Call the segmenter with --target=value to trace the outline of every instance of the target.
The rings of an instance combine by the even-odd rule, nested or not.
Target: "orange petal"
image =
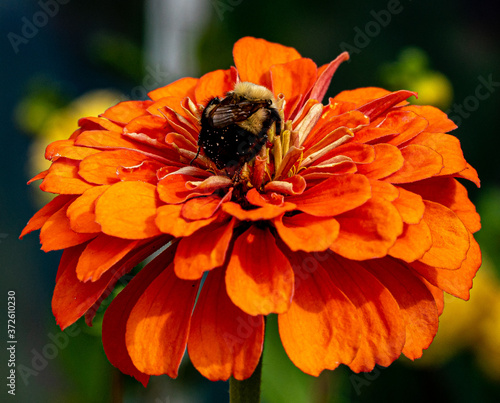
[[[59,210],[50,217],[43,225],[40,232],[40,240],[42,244],[42,250],[46,252],[56,250],[65,249],[85,242],[95,237],[97,235],[91,233],[87,234],[77,233],[71,229],[69,220],[67,217],[68,204]]]
[[[374,161],[376,153],[374,146],[370,145],[350,142],[343,144],[335,149],[335,154],[348,157],[357,164],[365,165],[370,163]],[[323,159],[319,159],[320,162]]]
[[[96,216],[96,220],[101,226],[103,232],[109,235],[127,239],[141,239],[151,237],[162,234],[155,224],[156,210],[160,203],[156,193],[156,187],[150,184],[142,182],[119,182],[109,187],[100,197],[97,201],[95,210]]]
[[[108,297],[114,288],[116,281],[122,276],[148,257],[153,255],[161,248],[171,242],[173,238],[169,236],[160,236],[138,243],[137,247],[127,254],[107,271],[114,273],[111,279],[101,296],[85,313],[85,321],[88,326],[92,326],[92,322],[103,301]],[[103,276],[108,275],[105,272]],[[121,282],[125,285],[127,283]]]
[[[462,171],[467,168],[467,163],[464,157],[461,149],[459,140],[455,137],[447,134],[439,133],[430,133],[424,132],[412,139],[408,144],[420,144],[428,147],[440,154],[443,159],[443,168],[439,173],[440,176],[453,174]]]
[[[218,209],[222,203],[231,199],[232,191],[230,191],[222,198],[216,195],[212,195],[203,197],[198,197],[187,200],[183,205],[181,212],[182,217],[188,220],[197,220],[211,218]]]
[[[401,91],[396,91],[381,97],[363,105],[358,108],[359,111],[370,117],[371,120],[376,119],[375,118],[389,109],[393,106],[396,105],[412,96],[418,97],[416,96],[418,95],[414,92],[403,90],[399,90]],[[353,102],[351,99],[349,102]]]
[[[73,231],[83,233],[92,233],[101,232],[101,227],[95,220],[95,204],[100,195],[110,187],[108,186],[96,186],[87,190],[72,203],[68,206],[67,215],[70,221],[70,226]]]
[[[438,313],[439,317],[442,313],[444,309],[444,293],[441,289],[437,287],[432,284],[421,275],[415,271],[414,272],[414,273],[432,294],[437,306]]]
[[[106,150],[127,149],[133,151],[140,152],[168,165],[172,161],[178,162],[179,157],[172,158],[172,152],[165,156],[166,149],[164,148],[160,149],[146,144],[142,144],[139,142],[127,139],[127,137],[121,133],[102,130],[84,131],[76,139],[75,144],[86,147],[92,147],[101,150]],[[131,138],[131,133],[126,135]]]
[[[295,270],[296,285],[292,303],[288,311],[278,316],[280,337],[287,354],[296,366],[308,374],[316,376],[324,369],[335,369],[340,363],[349,364],[354,358],[359,347],[362,330],[362,326],[357,309],[346,296],[332,281],[323,267],[309,254],[288,254],[288,256]],[[307,271],[302,271],[301,267],[305,261],[315,262]]]
[[[470,246],[466,259],[458,270],[451,270],[441,269],[423,264],[419,262],[410,263],[411,267],[433,285],[446,292],[462,299],[468,300],[470,295],[469,292],[472,286],[472,281],[481,264],[481,252],[477,243],[470,233]]]
[[[152,104],[152,102],[148,100],[144,101],[128,101],[122,102],[116,105],[109,108],[102,114],[100,116],[104,117],[115,123],[124,124],[139,116],[147,114],[146,110],[148,106]]]
[[[188,77],[184,77],[169,84],[163,87],[154,90],[149,92],[148,95],[151,99],[155,101],[167,97],[189,97],[194,100],[195,98],[194,94],[194,90],[199,80],[200,79]]]
[[[269,42],[263,39],[258,39],[251,37],[244,37],[237,41],[233,48],[233,58],[241,81],[247,81],[272,88],[269,73],[271,66],[286,63],[301,58],[301,55],[293,48],[274,43]]]
[[[404,183],[413,182],[429,178],[440,173],[443,167],[443,159],[440,154],[428,147],[420,145],[412,144],[400,149],[404,159],[404,166],[398,171],[384,179],[391,183]]]
[[[317,217],[303,213],[289,217],[283,215],[274,219],[273,222],[281,238],[288,246],[293,251],[301,250],[307,252],[320,251],[326,250],[334,242],[338,235],[339,229],[339,224],[334,218],[326,217]]]
[[[198,103],[206,105],[211,98],[218,97],[223,97],[229,91],[233,90],[235,83],[233,74],[230,68],[227,70],[218,70],[210,72],[204,75],[199,79],[195,88],[195,98]]]
[[[175,247],[169,247],[158,260],[154,260],[143,268],[117,296],[113,300],[105,312],[102,327],[102,340],[105,353],[112,365],[116,367],[123,373],[133,376],[146,386],[149,376],[138,370],[132,362],[126,347],[125,338],[127,320],[131,311],[139,299],[153,280],[160,275],[166,266],[165,261],[173,260],[173,252],[175,252]],[[170,254],[169,258],[165,259],[165,254]]]
[[[480,181],[476,170],[469,164],[467,164],[467,168],[462,171],[454,175],[457,177],[460,177],[471,181],[478,187],[480,187]]]
[[[158,192],[160,199],[166,203],[173,204],[181,203],[192,197],[207,195],[211,194],[218,189],[222,189],[230,187],[232,185],[232,181],[228,178],[224,178],[220,176],[211,176],[203,179],[190,175],[179,173],[169,174],[158,182]],[[192,172],[196,173],[197,171]]]
[[[403,230],[403,224],[400,216],[397,210],[391,203],[381,199],[374,199],[368,201],[360,207],[336,217],[340,225],[340,231],[337,238],[330,248],[337,253],[347,258],[355,260],[363,260],[385,256],[396,241],[397,237],[401,235]]]
[[[331,279],[345,294],[357,308],[360,322],[362,326],[362,337],[360,347],[354,359],[348,366],[355,372],[371,371],[376,364],[387,366],[399,357],[405,342],[405,323],[397,302],[389,291],[376,277],[371,274],[358,263],[335,255],[331,255],[322,265],[326,268]]]
[[[82,179],[78,174],[78,167],[81,161],[72,160],[64,158],[60,158],[50,166],[47,176],[44,179],[40,186],[40,189],[46,192],[62,194],[81,194],[86,190],[94,186]]]
[[[309,93],[316,80],[317,74],[317,66],[311,59],[305,58],[301,58],[282,64],[276,64],[271,67],[272,90],[276,94],[283,94],[287,102],[285,106],[285,116],[290,116],[293,112],[290,108],[291,102],[289,101],[301,95],[304,96]]]
[[[172,235],[175,237],[185,237],[189,236],[199,229],[204,227],[215,221],[218,217],[218,215],[214,215],[210,218],[197,220],[187,220],[182,217],[181,213],[183,206],[181,205],[163,205],[157,209],[157,216],[155,222],[161,232]]]
[[[108,272],[96,282],[81,283],[76,276],[76,266],[80,255],[87,244],[83,244],[71,248],[65,249],[58,271],[58,277],[54,291],[52,301],[52,308],[58,324],[62,330],[71,325],[87,311],[99,298],[107,287],[115,272]]]
[[[88,156],[99,152],[99,150],[94,149],[86,147],[79,147],[74,145],[75,140],[70,139],[68,140],[61,140],[53,142],[47,146],[45,153],[45,159],[52,161],[62,157],[74,160],[81,160]]]
[[[95,184],[110,185],[120,181],[118,174],[118,167],[131,167],[136,166],[146,159],[148,158],[143,154],[128,150],[117,150],[115,151],[103,151],[85,158],[80,164],[78,174],[87,181]]]
[[[274,180],[267,183],[264,187],[265,192],[277,192],[284,195],[295,195],[302,194],[306,188],[307,184],[303,177],[300,175],[295,175],[291,177],[281,180]],[[247,198],[248,200],[248,193]]]
[[[403,233],[398,238],[394,245],[389,250],[389,255],[400,259],[406,262],[412,262],[422,258],[427,251],[429,251],[432,246],[432,236],[428,226],[424,220],[421,220],[418,224],[404,225]]]
[[[62,330],[72,324],[84,314],[94,309],[94,315],[101,302],[107,298],[118,280],[142,261],[161,247],[169,242],[169,238],[161,237],[156,240],[145,244],[125,257],[111,269],[102,275],[100,279],[94,282],[88,282],[84,283],[78,280],[76,273],[76,267],[78,260],[86,245],[86,244],[79,245],[65,250],[58,270],[57,280],[53,295],[52,304],[53,311],[58,323]]]
[[[300,195],[288,197],[286,200],[297,205],[297,209],[309,214],[317,216],[334,216],[353,209],[365,203],[371,196],[371,190],[369,181],[365,176],[354,174],[334,176],[307,190]]]
[[[276,245],[275,239],[267,228],[261,229],[253,224],[249,229],[239,236],[235,243],[227,269],[226,276],[226,284],[228,295],[237,306],[250,315],[255,315],[284,312],[288,310],[293,295],[294,277],[290,263]]]
[[[58,195],[43,207],[30,219],[18,239],[22,239],[25,235],[41,228],[50,217],[72,200],[74,200],[74,196],[66,195]]]
[[[372,191],[372,199],[380,198],[386,201],[392,202],[393,204],[397,200],[400,195],[400,188],[397,187],[387,182],[376,180],[371,179],[370,183]],[[422,215],[423,213],[423,202],[422,204]]]
[[[367,143],[371,142],[375,140],[381,141],[385,141],[389,138],[393,138],[397,133],[397,131],[393,129],[379,127],[367,126],[360,129],[360,130],[355,133],[355,136],[351,142]],[[383,142],[378,144],[384,144]]]
[[[108,270],[138,245],[139,241],[135,240],[133,241],[112,237],[105,234],[100,234],[90,242],[80,256],[76,269],[76,273],[79,280],[83,282],[91,281],[95,282]]]
[[[321,66],[318,70],[318,77],[310,93],[309,98],[317,100],[318,102],[322,102],[324,96],[327,91],[334,73],[342,62],[349,60],[349,55],[347,52],[343,52],[334,60],[328,64]]]
[[[252,316],[240,310],[229,298],[225,289],[223,270],[216,270],[209,273],[204,283],[192,318],[188,344],[188,350],[191,361],[202,375],[212,381],[225,380],[232,376],[236,379],[241,380],[249,378],[255,370],[262,352],[264,336],[264,321],[262,315]]]
[[[433,296],[425,285],[413,274],[411,270],[403,264],[395,260],[388,258],[377,260],[371,260],[363,262],[363,266],[375,276],[390,292],[396,300],[398,304],[406,325],[406,334],[403,352],[407,357],[413,360],[422,356],[423,349],[428,348],[438,330],[438,310]]]
[[[47,176],[49,170],[45,170],[36,175],[27,182],[28,186],[29,185],[35,181],[43,179]]]
[[[201,278],[204,272],[223,265],[230,242],[232,238],[235,221],[233,218],[230,222],[214,227],[208,227],[188,237],[185,237],[180,240],[174,262],[176,275],[180,278],[188,280],[195,280]]]
[[[248,210],[243,209],[240,204],[230,201],[222,204],[222,209],[224,212],[229,214],[241,221],[251,221],[270,220],[288,211],[294,210],[296,206],[292,203],[286,202],[281,205],[276,205],[267,203],[260,207],[254,209]]]
[[[446,114],[439,109],[435,107],[426,105],[409,105],[401,108],[401,110],[407,111],[411,111],[425,118],[429,122],[429,126],[426,128],[426,132],[439,133],[445,133],[453,130],[457,128],[456,124],[448,118]]]
[[[392,145],[383,143],[385,144],[374,144],[375,156],[374,161],[365,165],[358,165],[358,173],[363,174],[372,179],[380,179],[388,176],[400,170],[404,164],[404,158],[400,150],[396,147]]]
[[[462,263],[466,258],[469,247],[469,235],[467,230],[462,222],[453,211],[438,203],[428,201],[424,201],[425,205],[424,219],[431,232],[432,238],[432,247],[419,261],[430,266],[448,269],[457,269],[461,267]]]
[[[90,117],[85,117],[78,120],[78,125],[84,130],[100,130],[105,129],[107,130],[120,132],[122,130],[121,126],[103,117],[96,117],[92,116]]]
[[[421,117],[410,111],[405,111],[398,110],[389,112],[385,118],[378,126],[387,129],[395,131],[398,135],[393,137],[387,141],[390,144],[399,146],[415,137],[426,129],[429,124],[425,118]]]
[[[141,372],[151,375],[157,375],[166,374],[173,378],[177,377],[178,369],[186,347],[192,311],[200,282],[183,280],[176,277],[173,268],[173,263],[167,266],[161,258],[153,261],[155,265],[161,265],[164,269],[160,274],[156,276],[140,297],[130,312],[126,327],[126,334],[125,338],[128,352],[134,366]]]
[[[331,103],[340,102],[344,102],[353,103],[354,105],[359,107],[379,98],[392,94],[389,91],[381,88],[373,87],[366,87],[364,88],[359,88],[352,90],[346,90],[341,92],[331,99]]]
[[[473,203],[469,200],[466,188],[454,178],[433,178],[417,183],[403,185],[407,189],[421,195],[424,199],[436,202],[445,206],[453,210],[470,231],[474,233],[481,228],[480,218]]]
[[[396,207],[402,218],[404,223],[411,224],[418,224],[421,220],[423,216],[425,208],[423,201],[421,196],[415,193],[406,190],[402,188],[398,187],[399,193],[399,197],[393,201],[393,205]]]
[[[145,160],[140,163],[134,166],[125,167],[121,166],[117,168],[117,176],[120,181],[139,181],[146,182],[151,184],[156,185],[158,181],[157,175],[160,169],[165,167],[164,165],[157,161],[153,160]]]

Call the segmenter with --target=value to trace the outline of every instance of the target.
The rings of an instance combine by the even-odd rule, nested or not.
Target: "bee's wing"
[[[242,101],[237,103],[227,104],[222,103],[215,107],[211,115],[213,126],[217,128],[221,128],[231,124],[243,121],[248,118],[259,109],[268,105],[265,101]]]

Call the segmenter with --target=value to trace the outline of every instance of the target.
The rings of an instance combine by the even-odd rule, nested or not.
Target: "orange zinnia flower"
[[[475,171],[464,159],[458,139],[446,133],[457,126],[435,107],[409,105],[405,100],[415,94],[408,91],[389,92],[379,88],[365,88],[341,92],[325,105],[321,103],[335,69],[349,56],[345,53],[321,68],[291,48],[247,36],[234,45],[235,68],[207,73],[200,78],[184,78],[148,94],[152,100],[122,102],[97,117],[83,118],[69,139],[49,144],[45,156],[52,161],[51,168],[31,180],[42,179],[41,189],[58,195],[30,220],[21,236],[39,228],[43,251],[64,249],[57,275],[52,306],[58,324],[64,329],[83,315],[90,324],[101,302],[123,276],[144,259],[161,250],[114,299],[104,315],[102,338],[110,363],[146,384],[150,374],[176,376],[186,345],[193,365],[209,380],[246,379],[252,374],[263,351],[264,315],[278,313],[280,336],[287,354],[299,369],[313,376],[344,363],[354,371],[370,371],[376,364],[387,366],[403,354],[412,359],[420,357],[436,333],[443,304],[443,291],[467,300],[475,273],[480,265],[480,250],[472,234],[481,228],[479,217],[457,177],[480,183]],[[281,118],[280,136],[272,127],[266,143],[257,156],[231,175],[201,154],[195,159],[202,111],[212,97],[223,97],[241,80],[267,87],[274,93]]]

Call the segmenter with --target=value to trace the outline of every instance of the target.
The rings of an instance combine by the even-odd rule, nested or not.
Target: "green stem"
[[[263,353],[260,358],[259,362],[254,372],[251,377],[242,381],[237,380],[231,376],[230,380],[230,403],[260,403],[260,389],[261,381],[262,365],[262,361]]]

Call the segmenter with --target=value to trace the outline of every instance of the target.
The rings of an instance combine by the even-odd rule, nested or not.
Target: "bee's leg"
[[[194,158],[190,161],[189,165],[193,165],[191,164],[196,160],[199,155],[201,147],[202,146],[199,146],[196,154]]]

